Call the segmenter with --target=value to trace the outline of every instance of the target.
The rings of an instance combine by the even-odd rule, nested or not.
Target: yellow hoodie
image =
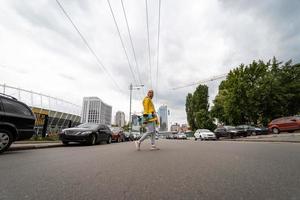
[[[156,122],[156,124],[159,124],[156,114],[156,113],[153,102],[152,103],[152,99],[147,96],[146,96],[143,101],[144,113],[142,114],[150,115],[148,119],[145,121],[152,122]]]
[[[144,113],[145,114],[153,114],[155,113],[155,109],[153,104],[152,99],[147,96],[146,96],[143,101]]]

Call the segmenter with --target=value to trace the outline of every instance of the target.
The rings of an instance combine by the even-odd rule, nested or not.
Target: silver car
[[[198,129],[194,134],[195,141],[196,140],[216,140],[216,137],[214,133],[207,129]]]

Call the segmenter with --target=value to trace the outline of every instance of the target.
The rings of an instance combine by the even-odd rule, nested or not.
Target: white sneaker
[[[139,141],[135,141],[135,145],[137,150],[140,151],[140,142]]]
[[[150,150],[159,150],[159,148],[154,145],[152,145]]]

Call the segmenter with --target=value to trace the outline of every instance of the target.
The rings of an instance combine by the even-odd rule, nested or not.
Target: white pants
[[[155,145],[155,133],[156,135],[155,127],[155,123],[153,122],[149,123],[148,122],[146,129],[147,127],[147,132],[143,134],[143,136],[139,139],[139,143],[143,142],[149,135],[151,139],[151,144],[154,145]]]

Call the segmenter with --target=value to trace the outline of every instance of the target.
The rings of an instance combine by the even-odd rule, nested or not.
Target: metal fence
[[[80,120],[81,106],[72,103],[64,100],[47,95],[36,92],[23,89],[11,86],[4,84],[0,84],[0,93],[12,96],[16,98],[20,101],[28,105],[32,110],[36,117],[35,128],[37,134],[41,134],[43,131],[49,133],[57,133],[63,129],[71,126],[75,126],[79,124]]]
[[[62,112],[80,116],[81,112],[81,106],[75,104],[64,100],[40,93],[11,86],[4,84],[0,84],[0,93],[3,93],[12,96],[16,98],[20,101],[26,103],[28,106],[41,108],[49,110]]]

